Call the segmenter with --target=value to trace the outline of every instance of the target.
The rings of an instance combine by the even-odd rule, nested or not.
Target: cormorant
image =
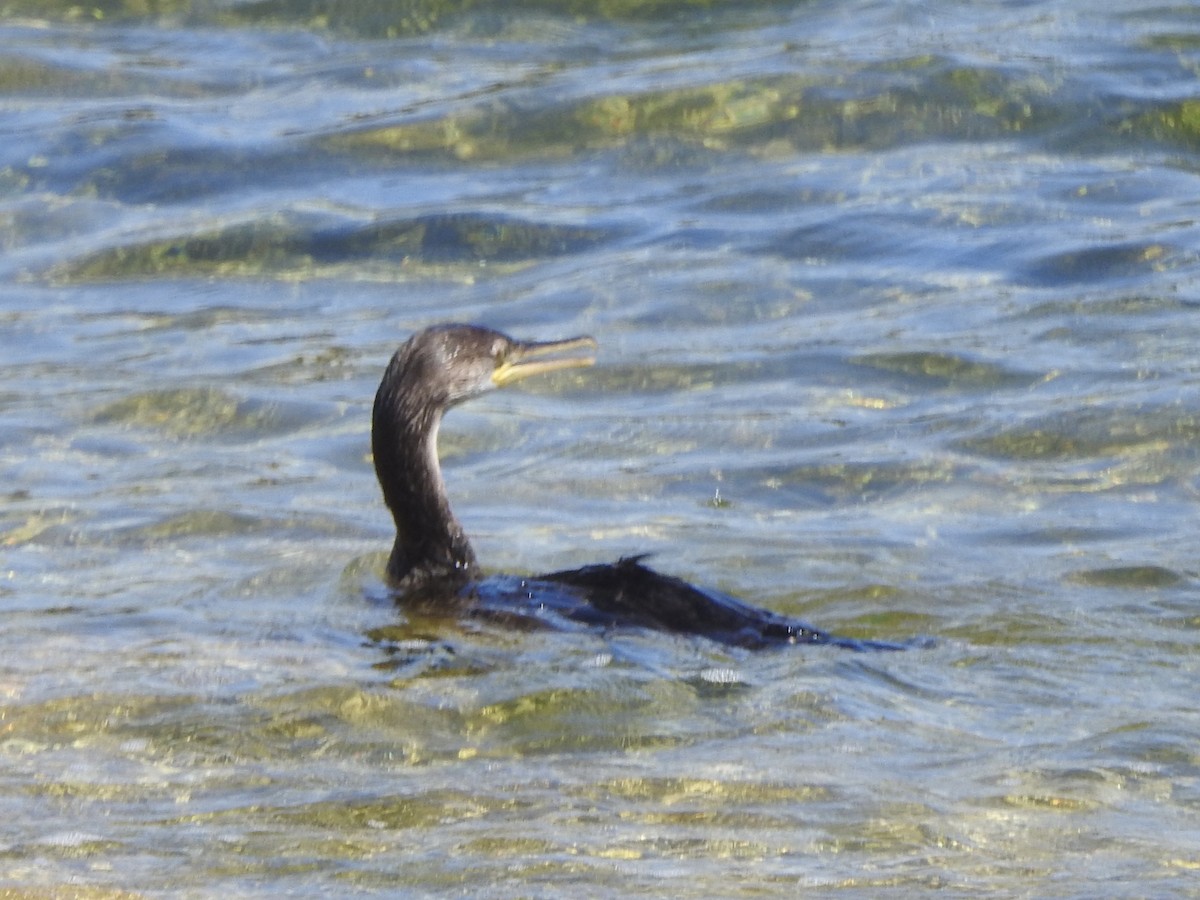
[[[386,568],[387,580],[402,602],[521,620],[549,616],[590,625],[637,627],[702,636],[724,644],[753,648],[800,643],[827,643],[859,649],[895,646],[836,637],[798,621],[652,571],[640,556],[527,578],[482,577],[470,544],[447,499],[437,452],[437,438],[443,412],[459,403],[534,374],[593,365],[596,343],[590,336],[550,342],[522,342],[481,326],[443,323],[414,334],[393,356],[380,383],[373,409],[372,446],[375,467],[386,504],[394,517],[397,536]]]

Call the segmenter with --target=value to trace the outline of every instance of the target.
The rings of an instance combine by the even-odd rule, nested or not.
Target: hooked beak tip
[[[505,359],[492,372],[492,381],[498,388],[531,376],[564,369],[588,367],[594,365],[597,343],[591,336],[582,336],[559,341],[515,343]]]

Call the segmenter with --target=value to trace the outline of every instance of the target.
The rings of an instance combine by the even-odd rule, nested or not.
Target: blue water
[[[0,887],[21,896],[662,895],[964,896],[1191,896],[1200,859],[1200,716],[1195,699],[1200,620],[1194,529],[1200,498],[1200,90],[1200,11],[1189,5],[1057,2],[717,4],[346,4],[281,2],[5,6],[0,24]],[[370,400],[391,352],[414,330],[444,320],[474,321],[538,340],[590,332],[601,345],[597,366],[532,380],[451,412],[441,432],[442,461],[454,506],[488,571],[523,575],[649,552],[655,567],[855,638],[917,641],[904,653],[862,654],[821,647],[755,654],[685,638],[635,632],[526,632],[396,609],[381,580],[392,531],[369,460]]]

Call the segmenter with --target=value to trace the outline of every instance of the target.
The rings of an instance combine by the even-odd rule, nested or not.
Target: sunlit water
[[[437,894],[547,896],[904,896],[938,886],[954,895],[1067,896],[1195,895],[1200,861],[1199,606],[1195,526],[1200,498],[1200,11],[1185,4],[825,2],[794,4],[355,4],[283,2],[210,4],[5,5],[0,34],[0,888],[16,896]],[[854,637],[918,641],[901,654],[810,648],[756,654],[659,634],[526,632],[405,614],[389,601],[380,574],[392,534],[368,458],[369,405],[387,357],[413,329],[447,319],[478,321],[533,339],[592,333],[602,346],[597,368],[550,376],[451,413],[441,443],[454,505],[491,571],[536,572],[652,551],[655,566]]]

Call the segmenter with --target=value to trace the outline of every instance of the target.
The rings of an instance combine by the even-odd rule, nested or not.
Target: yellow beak
[[[596,341],[589,336],[581,336],[559,341],[541,342],[514,342],[503,360],[496,367],[491,376],[492,381],[498,388],[534,375],[565,369],[592,366],[595,360]]]

